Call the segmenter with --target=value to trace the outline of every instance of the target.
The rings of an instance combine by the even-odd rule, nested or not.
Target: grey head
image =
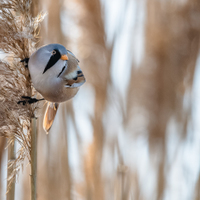
[[[40,66],[42,66],[42,69],[40,67],[40,71],[41,70],[43,70],[43,74],[57,63],[60,59],[64,61],[67,60],[67,52],[66,48],[62,45],[58,44],[48,44],[50,45],[46,45],[40,48],[34,53],[31,55],[30,59],[34,61],[35,63],[35,65]]]
[[[59,44],[50,44],[41,47],[31,55],[28,64],[28,66],[33,84],[36,89],[36,90],[40,90],[41,87],[45,84],[46,87],[51,87],[51,84],[53,84],[58,81],[60,81],[57,77],[60,73],[62,71],[63,67],[67,68],[68,62],[68,55],[67,57],[68,52],[64,46]]]
[[[55,76],[62,70],[63,66],[66,66],[68,58],[67,55],[69,53],[67,49],[62,45],[58,44],[50,44],[41,47],[31,55],[30,60],[29,58],[28,66],[31,76],[32,79],[38,78],[42,78],[44,75],[51,76]]]

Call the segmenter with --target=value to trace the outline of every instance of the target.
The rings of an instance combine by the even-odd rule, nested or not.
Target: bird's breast
[[[66,101],[74,97],[78,91],[78,88],[67,88],[65,87],[65,83],[62,79],[58,78],[54,79],[55,78],[49,79],[51,78],[47,78],[46,80],[39,84],[41,86],[37,88],[36,88],[47,101],[53,102],[57,102],[57,103]]]

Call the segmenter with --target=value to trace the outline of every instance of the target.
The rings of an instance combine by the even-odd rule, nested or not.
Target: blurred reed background
[[[200,0],[139,0],[115,0],[109,1],[101,0],[59,0],[42,0],[35,2],[35,9],[49,12],[41,27],[41,41],[38,46],[49,43],[61,43],[74,53],[79,60],[87,81],[74,99],[60,106],[56,120],[48,136],[42,131],[42,119],[45,106],[41,105],[38,145],[38,200],[105,200],[170,200],[200,200],[200,126],[199,122],[200,118],[200,83],[199,79],[200,73],[199,48],[200,40]],[[29,180],[29,167],[25,167],[16,186],[16,200],[28,200],[30,195]],[[6,158],[4,148],[5,140],[1,139],[0,153],[1,165],[1,200],[5,199]]]

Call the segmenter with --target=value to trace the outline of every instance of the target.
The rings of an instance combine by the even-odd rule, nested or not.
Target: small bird
[[[73,53],[66,49],[63,45],[57,44],[51,44],[43,46],[33,53],[30,57],[23,60],[28,66],[32,82],[34,87],[48,102],[47,108],[44,117],[43,126],[44,130],[48,133],[53,123],[58,107],[59,107],[59,103],[64,102],[72,98],[76,95],[78,91],[80,86],[84,84],[86,80],[79,66],[79,60],[75,57]],[[33,103],[37,101],[44,100],[42,99],[36,100],[35,98],[27,97],[22,97],[28,99],[28,103]],[[17,103],[23,103],[26,101],[21,101]]]

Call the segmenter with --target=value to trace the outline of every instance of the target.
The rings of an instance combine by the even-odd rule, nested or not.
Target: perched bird
[[[85,78],[79,66],[79,62],[77,58],[68,50],[63,46],[59,44],[50,44],[41,47],[31,55],[29,59],[22,60],[27,63],[33,85],[36,90],[44,97],[44,99],[48,101],[48,105],[45,114],[43,124],[44,129],[47,133],[51,127],[57,111],[60,102],[64,102],[70,99],[75,96],[78,91],[80,86],[85,83]],[[23,98],[29,98],[29,104],[32,100],[33,102],[37,101],[33,98],[25,97]]]

